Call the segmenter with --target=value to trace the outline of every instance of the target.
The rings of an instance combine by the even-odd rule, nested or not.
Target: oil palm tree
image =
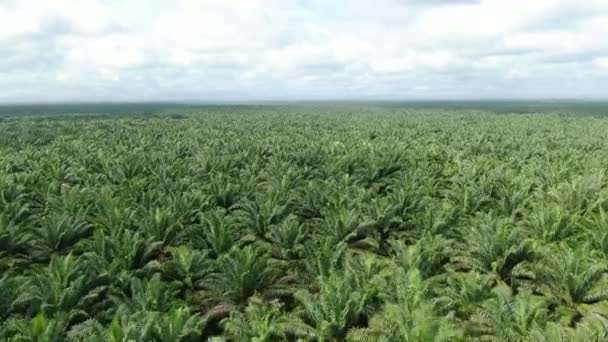
[[[34,227],[32,231],[33,235],[34,257],[40,261],[48,260],[53,253],[60,253],[65,251],[93,233],[93,226],[86,221],[84,211],[76,216],[63,212],[53,212],[43,218],[42,225]]]
[[[221,173],[213,176],[211,180],[208,184],[208,191],[211,195],[210,196],[213,203],[218,206],[225,209],[230,209],[235,206],[244,194],[241,184],[235,179],[231,179],[228,175]]]
[[[509,218],[496,218],[489,214],[485,214],[472,220],[469,227],[465,228],[462,234],[460,250],[452,261],[456,268],[463,270],[472,270],[493,275],[498,282],[502,282],[516,288],[518,275],[524,275],[518,272],[518,266],[533,260],[535,256],[533,242],[527,238],[523,231],[519,228]]]
[[[385,302],[380,311],[371,317],[367,328],[354,329],[350,331],[347,340],[354,341],[455,341],[462,340],[463,332],[457,325],[436,315],[433,301],[429,297],[429,288],[416,268],[405,269],[400,267],[392,267],[389,280],[386,289],[381,295]]]
[[[269,239],[272,243],[272,257],[276,259],[287,261],[287,262],[301,259],[304,255],[304,245],[308,236],[306,226],[299,221],[296,216],[290,215],[281,223],[273,227],[269,234]]]
[[[456,251],[456,242],[441,235],[434,235],[426,232],[416,243],[408,246],[398,240],[392,242],[391,249],[393,252],[393,260],[396,265],[405,269],[416,268],[419,270],[424,279],[429,279],[440,275],[444,273],[449,265],[452,256]]]
[[[336,273],[335,275],[320,280],[319,287],[319,293],[314,294],[306,290],[301,290],[295,293],[295,297],[301,308],[299,315],[302,321],[302,327],[308,327],[308,329],[300,328],[309,336],[319,341],[330,341],[335,340],[340,341],[345,339],[349,329],[355,326],[369,314],[366,310],[369,298],[366,298],[363,289],[356,288],[350,279],[340,274]]]
[[[65,341],[65,333],[66,323],[59,320],[53,319],[48,319],[41,313],[30,319],[16,319],[10,320],[1,325],[0,336],[8,341],[23,342],[60,342]]]
[[[543,257],[539,262],[532,265],[531,269],[535,276],[532,287],[557,305],[557,312],[566,324],[574,324],[587,316],[604,312],[602,302],[608,300],[608,265],[598,261],[590,256],[588,251],[582,248],[574,249],[564,243],[547,247],[543,252]]]
[[[131,284],[129,292],[124,295],[124,298],[115,298],[116,301],[127,304],[128,309],[132,312],[136,311],[149,312],[166,312],[180,303],[174,299],[178,298],[179,289],[171,283],[162,282],[160,274],[156,273],[149,279],[140,279],[135,277],[131,279]]]
[[[127,286],[129,285],[129,278],[133,275],[140,276],[161,270],[158,259],[162,253],[163,247],[162,241],[157,241],[152,237],[145,237],[140,233],[124,229],[111,234],[107,234],[101,230],[97,230],[94,234],[93,238],[88,240],[82,244],[83,249],[87,251],[82,255],[95,265],[95,268],[106,274],[113,280],[115,284],[121,283]]]
[[[262,290],[271,284],[275,277],[275,272],[270,266],[268,253],[252,246],[248,246],[241,249],[233,249],[230,253],[223,256],[217,261],[215,271],[209,275],[204,283],[205,288],[211,292],[211,296],[217,301],[227,301],[236,304],[245,304],[248,298],[256,292]]]
[[[186,246],[179,246],[166,249],[170,256],[168,260],[164,261],[161,265],[162,279],[169,281],[179,289],[184,297],[188,297],[192,292],[203,288],[204,279],[212,270],[212,264],[206,253],[199,250],[192,249]]]
[[[234,218],[226,213],[225,210],[210,210],[199,214],[200,220],[200,224],[196,224],[189,227],[188,235],[190,239],[197,248],[209,250],[211,258],[217,258],[230,251],[232,247],[236,245],[239,239],[239,235],[237,231],[237,226]]]
[[[142,220],[140,231],[147,237],[151,238],[155,241],[161,242],[163,246],[170,246],[178,243],[184,238],[183,219],[183,212],[179,212],[175,207],[157,207],[146,212]]]
[[[267,303],[263,298],[254,295],[250,298],[247,306],[243,312],[235,311],[229,317],[222,321],[222,327],[226,335],[232,339],[242,341],[267,342],[281,340],[286,340],[290,337],[306,337],[308,334],[308,327],[300,325],[296,317],[292,317],[281,310],[280,304],[276,303]]]
[[[156,326],[158,341],[176,341],[183,342],[201,340],[203,328],[206,324],[206,320],[198,314],[193,314],[188,307],[177,307],[162,315]]]
[[[435,296],[434,300],[437,306],[437,311],[460,322],[467,322],[472,315],[482,303],[494,296],[493,289],[495,285],[495,280],[492,276],[473,271],[469,272],[452,272],[445,277],[446,285],[433,290]]]
[[[7,319],[12,313],[14,309],[13,304],[19,293],[19,284],[25,280],[23,277],[13,277],[8,275],[10,274],[6,273],[0,278],[0,320],[3,321]]]
[[[537,296],[533,296],[529,293],[520,293],[516,296],[511,295],[511,290],[503,285],[500,285],[495,291],[495,296],[487,300],[479,306],[470,319],[467,325],[467,331],[468,335],[486,340],[505,341],[521,341],[526,339],[530,331],[536,327],[545,324],[549,319],[549,311],[547,303],[544,298]]]
[[[343,270],[343,265],[347,248],[346,244],[342,242],[337,242],[333,237],[319,237],[308,242],[304,251],[305,255],[303,273],[313,280],[319,277],[328,277],[335,271]]]
[[[578,325],[574,328],[566,326],[553,322],[549,322],[544,326],[536,326],[532,328],[528,335],[527,340],[533,342],[551,342],[555,341],[566,342],[598,342],[605,341],[608,336],[604,330],[597,330],[592,327],[584,325]]]
[[[90,319],[84,322],[71,326],[66,333],[65,338],[65,342],[102,342],[107,341],[106,336],[106,328],[98,321],[94,319]]]
[[[544,203],[533,209],[523,223],[523,226],[532,233],[535,238],[547,243],[558,242],[569,239],[576,239],[580,232],[579,228],[582,218],[579,213],[572,212],[559,205],[549,202],[547,203],[543,200],[538,202]]]
[[[32,249],[32,245],[34,242],[34,236],[28,226],[24,224],[28,214],[29,209],[24,205],[14,211],[5,207],[3,212],[0,213],[0,271],[7,272],[18,268],[25,267],[31,258],[30,254]]]
[[[238,205],[236,211],[235,216],[240,225],[251,232],[258,239],[269,242],[269,234],[272,226],[280,223],[289,213],[291,205],[290,203],[275,196],[263,197],[258,198],[254,201],[250,201],[244,202]]]
[[[85,320],[93,314],[92,310],[108,287],[108,279],[102,276],[97,276],[94,269],[89,268],[85,259],[75,258],[72,254],[66,256],[52,258],[48,268],[40,268],[20,287],[20,294],[13,304],[24,309],[26,313],[39,312],[49,317],[58,313],[69,314],[66,318],[67,322],[72,323]]]
[[[119,307],[114,319],[109,326],[107,336],[107,341],[114,342],[122,342],[133,341],[137,342],[158,341],[155,337],[156,328],[159,321],[160,317],[158,312],[140,311],[134,312],[124,307]]]

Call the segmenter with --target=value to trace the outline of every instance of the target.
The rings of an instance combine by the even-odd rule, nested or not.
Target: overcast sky
[[[608,98],[608,0],[270,0],[0,0],[0,102],[197,100],[204,101],[322,99],[450,99],[504,98]]]

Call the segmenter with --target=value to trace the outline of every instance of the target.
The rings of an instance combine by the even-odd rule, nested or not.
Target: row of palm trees
[[[0,323],[0,339],[12,341],[279,341],[457,341],[480,340],[513,341],[602,341],[608,335],[608,182],[605,177],[608,143],[601,137],[608,123],[600,119],[536,115],[507,116],[459,113],[371,112],[342,108],[333,113],[199,113],[191,117],[142,119],[42,120],[20,119],[0,121],[0,130],[23,138],[0,141]]]

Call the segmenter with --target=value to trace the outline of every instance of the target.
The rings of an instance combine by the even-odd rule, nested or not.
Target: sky
[[[608,0],[218,0],[0,0],[0,102],[179,101],[352,100],[507,99],[608,99]]]

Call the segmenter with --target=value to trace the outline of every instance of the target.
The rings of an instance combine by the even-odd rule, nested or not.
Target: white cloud
[[[608,57],[602,57],[594,59],[594,62],[599,68],[603,69],[608,70]]]
[[[141,42],[135,38],[129,36],[119,35],[112,35],[91,41],[85,40],[81,41],[79,45],[71,48],[68,52],[65,58],[66,65],[92,64],[99,67],[108,67],[117,69],[140,66],[144,61],[144,55],[140,46]]]
[[[316,98],[519,97],[603,97],[608,66],[608,1],[602,0],[409,0],[345,1],[303,0],[299,1],[255,0],[214,1],[210,0],[127,0],[0,0],[0,87],[12,89],[1,96],[2,101],[85,100],[203,100]]]

